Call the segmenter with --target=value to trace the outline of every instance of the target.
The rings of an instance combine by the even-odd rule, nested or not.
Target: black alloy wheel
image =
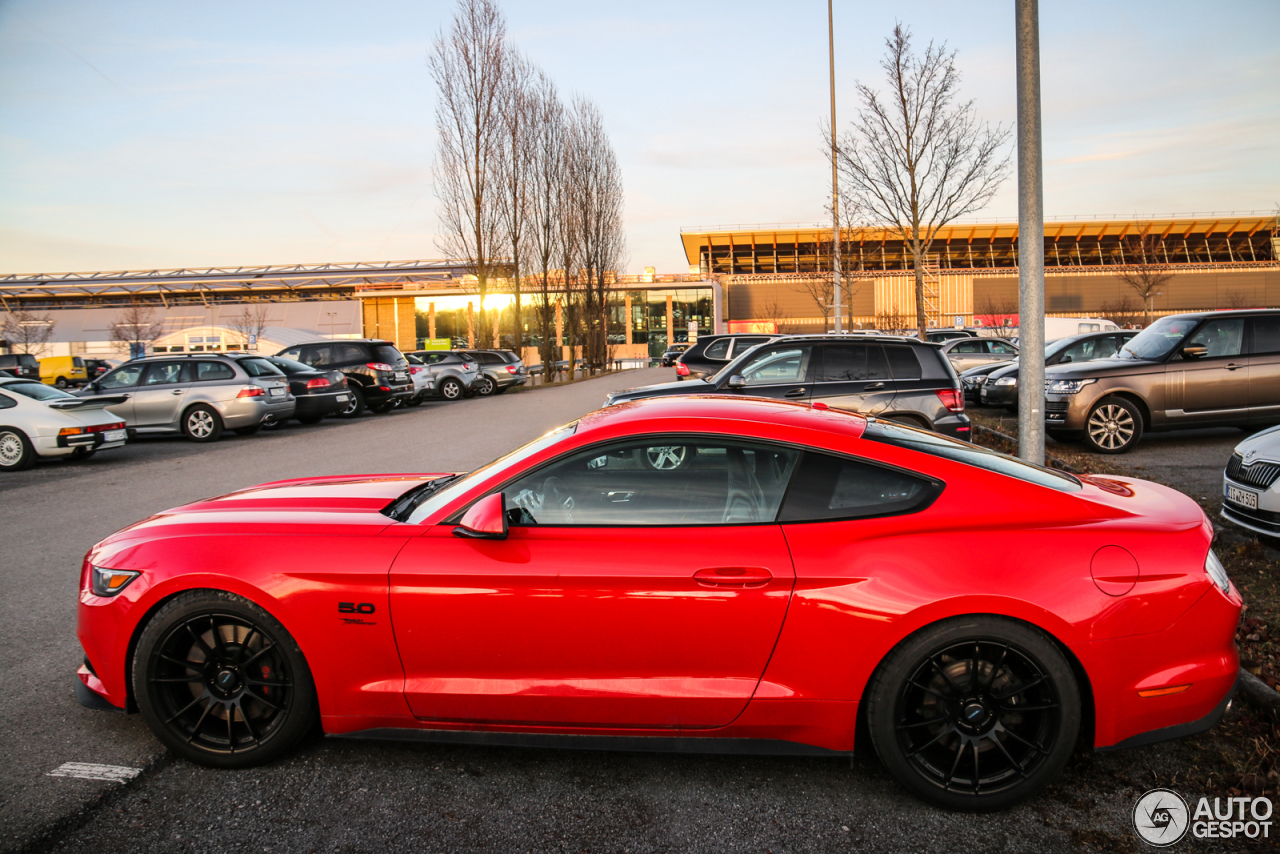
[[[365,402],[363,393],[358,386],[352,384],[348,390],[351,398],[346,407],[337,414],[344,418],[354,418],[362,415],[365,410]]]
[[[456,400],[462,397],[464,390],[462,384],[457,380],[453,378],[446,378],[442,383],[440,389],[441,396],[448,400]]]
[[[492,395],[496,392],[497,388],[496,384],[493,379],[487,376],[482,376],[476,384],[475,389],[476,393],[481,396],[488,396]]]
[[[202,590],[181,594],[163,606],[147,624],[139,640],[133,664],[134,691],[141,713],[151,729],[171,750],[195,762],[218,767],[242,767],[266,762],[293,747],[315,722],[316,696],[308,667],[297,644],[280,623],[253,603],[223,591]]]
[[[943,808],[968,811],[1003,809],[1035,793],[1060,772],[1073,749],[1080,725],[1080,695],[1069,664],[1051,640],[1030,626],[997,617],[970,617],[943,621],[908,638],[885,659],[869,687],[867,719],[874,746],[884,765],[899,783],[925,800]]]

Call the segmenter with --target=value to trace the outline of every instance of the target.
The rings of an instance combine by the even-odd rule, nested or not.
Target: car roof
[[[645,422],[696,421],[724,422],[729,432],[733,422],[751,422],[840,433],[851,438],[861,438],[867,423],[867,417],[849,411],[765,398],[712,395],[679,395],[647,398],[617,404],[585,415],[579,421],[579,432],[620,428],[624,425],[638,425]],[[686,424],[683,429],[696,429],[695,425]]]
[[[938,348],[944,345],[937,342],[921,341],[918,337],[895,335],[874,331],[851,331],[847,333],[825,333],[797,334],[777,336],[770,343],[788,342],[833,343],[847,343],[851,341],[860,341],[871,340],[883,342],[904,343],[931,348]]]

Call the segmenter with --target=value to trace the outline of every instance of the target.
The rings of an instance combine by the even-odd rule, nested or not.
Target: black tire
[[[65,389],[68,387],[69,383],[66,377],[60,376],[56,378],[54,385],[60,389]]]
[[[36,456],[33,446],[24,432],[16,428],[8,427],[0,427],[0,471],[13,472],[24,470],[30,467],[34,463]]]
[[[482,397],[486,396],[490,396],[496,393],[497,389],[497,385],[490,377],[482,376],[477,382],[474,387],[475,393]]]
[[[1107,396],[1098,401],[1090,411],[1085,423],[1084,438],[1085,445],[1093,452],[1105,454],[1115,454],[1126,453],[1136,445],[1142,436],[1143,428],[1142,416],[1137,406],[1126,398]]]
[[[424,402],[421,396],[415,395],[415,396],[404,401],[404,406],[409,407],[418,407]]]
[[[273,419],[265,422],[259,426],[269,430],[280,430],[287,427],[289,419],[285,418],[280,419]]]
[[[310,425],[318,423],[322,420],[323,416],[319,415],[307,415],[309,416],[299,417],[297,419],[301,424]]]
[[[1068,660],[1046,634],[1026,624],[996,616],[970,616],[948,619],[925,628],[906,638],[881,662],[867,688],[866,718],[872,742],[885,769],[904,787],[927,802],[946,809],[977,812],[1004,809],[1036,793],[1060,772],[1074,748],[1081,721],[1080,693]]]
[[[339,416],[345,418],[355,418],[361,416],[364,412],[366,408],[364,395],[362,391],[359,387],[352,385],[348,390],[352,397],[351,401],[346,408],[338,413]]]
[[[452,401],[460,399],[463,395],[465,390],[459,380],[452,378],[447,378],[441,383],[440,390],[440,394],[444,399]]]
[[[256,435],[260,430],[262,426],[261,424],[249,427],[235,428],[234,431],[237,435],[248,436]]]
[[[506,393],[512,386],[497,386],[493,394],[498,395]]]
[[[223,432],[224,426],[221,417],[212,407],[202,404],[197,404],[187,409],[182,416],[182,431],[191,440],[197,442],[212,442],[218,440]]]
[[[153,733],[173,752],[196,763],[223,768],[240,768],[265,763],[292,749],[314,726],[317,714],[316,694],[308,665],[298,645],[283,626],[263,608],[225,591],[198,590],[182,593],[165,603],[148,621],[140,634],[132,664],[132,687],[140,712]]]

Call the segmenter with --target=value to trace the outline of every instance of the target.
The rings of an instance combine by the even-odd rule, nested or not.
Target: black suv
[[[28,354],[0,354],[0,370],[5,370],[14,377],[30,379],[40,381],[40,365],[35,356]]]
[[[807,335],[778,337],[741,355],[712,378],[655,385],[610,394],[606,406],[649,397],[692,394],[731,394],[782,399],[805,403],[820,401],[829,406],[920,427],[969,441],[970,427],[957,375],[937,345],[905,337],[861,334],[856,335]]]
[[[736,334],[720,334],[701,337],[676,359],[677,380],[698,379],[714,375],[736,358],[751,348],[777,337],[776,335],[735,333]]]
[[[409,399],[413,393],[408,362],[392,342],[379,339],[334,339],[293,346],[280,351],[277,356],[295,360],[315,369],[325,371],[337,370],[344,374],[353,399],[341,414],[348,417],[360,415],[367,407],[378,413],[388,412],[399,401]]]

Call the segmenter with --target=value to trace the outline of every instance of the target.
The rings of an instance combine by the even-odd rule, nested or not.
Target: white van
[[[1120,329],[1114,322],[1101,318],[1079,317],[1045,317],[1045,342],[1062,338],[1087,333]]]

